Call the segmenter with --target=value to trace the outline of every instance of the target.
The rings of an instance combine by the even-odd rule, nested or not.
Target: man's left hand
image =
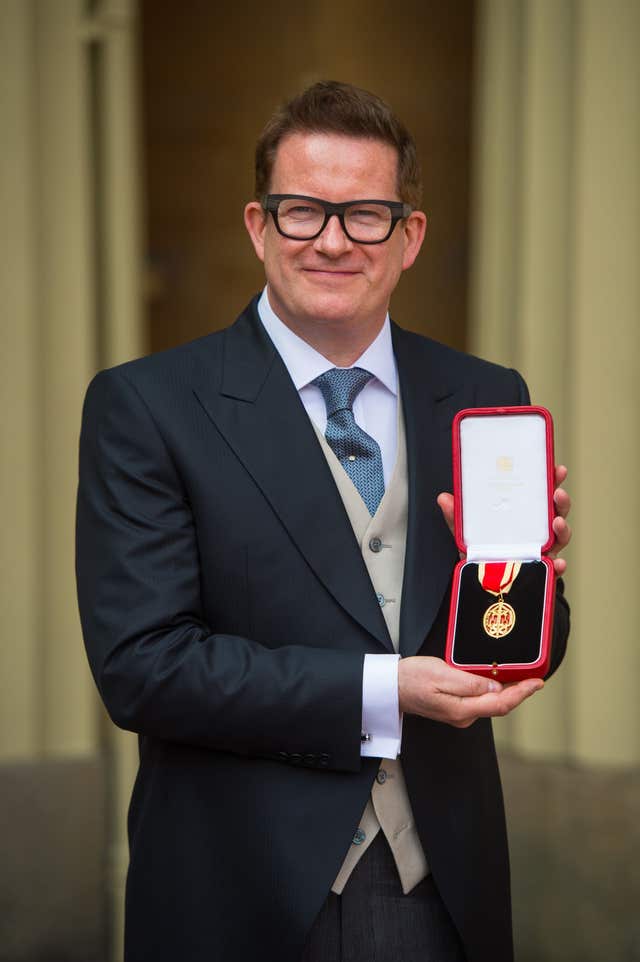
[[[566,572],[567,563],[565,559],[558,557],[559,553],[567,546],[571,538],[571,529],[566,520],[571,507],[571,499],[567,492],[561,487],[567,476],[567,468],[563,465],[555,466],[555,482],[556,486],[553,497],[554,505],[557,512],[552,524],[555,540],[551,550],[547,554],[553,561],[555,571],[558,576],[562,576]],[[454,499],[452,493],[443,492],[437,496],[437,502],[442,511],[445,520],[454,538]]]

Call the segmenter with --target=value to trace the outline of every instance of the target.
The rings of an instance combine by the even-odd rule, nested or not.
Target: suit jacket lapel
[[[385,649],[392,650],[390,638],[351,526],[327,464],[307,415],[285,367],[260,323],[254,302],[225,335],[225,350],[219,386],[207,381],[196,386],[195,393],[214,423],[255,481],[288,531],[303,556],[332,595]]]
[[[452,490],[451,451],[451,422],[456,411],[464,405],[458,387],[448,384],[440,366],[436,364],[430,342],[417,339],[394,325],[393,337],[406,425],[409,484],[409,513],[401,614],[400,649],[402,656],[413,655],[420,649],[437,615],[450,581],[453,567],[458,557],[457,549],[436,502],[438,493]]]

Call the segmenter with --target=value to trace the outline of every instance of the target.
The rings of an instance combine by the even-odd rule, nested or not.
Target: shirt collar
[[[335,366],[326,358],[284,324],[274,312],[270,304],[265,286],[258,303],[258,311],[262,324],[285,364],[298,392],[317,377]],[[392,343],[389,314],[387,313],[382,329],[375,339],[351,366],[358,366],[370,372],[395,396],[397,396],[397,373]]]

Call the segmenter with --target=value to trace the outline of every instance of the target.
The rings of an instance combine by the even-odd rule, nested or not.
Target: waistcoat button
[[[380,769],[377,774],[376,777],[377,782],[382,785],[386,782],[387,778],[387,774],[384,769]]]
[[[369,542],[369,547],[372,552],[377,553],[381,551],[382,547],[382,540],[378,537],[372,537]]]
[[[364,842],[366,838],[366,833],[360,828],[356,830],[353,836],[352,843],[356,845],[360,845]]]
[[[385,606],[386,600],[383,594],[381,593],[377,593],[377,599],[380,606],[380,607],[384,607]]]

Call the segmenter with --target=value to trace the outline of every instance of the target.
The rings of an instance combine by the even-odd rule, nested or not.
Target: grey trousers
[[[381,831],[354,870],[341,896],[330,893],[316,919],[307,939],[301,962],[465,962],[465,955],[456,929],[440,897],[432,877],[428,876],[407,895],[403,895],[392,854]]]

